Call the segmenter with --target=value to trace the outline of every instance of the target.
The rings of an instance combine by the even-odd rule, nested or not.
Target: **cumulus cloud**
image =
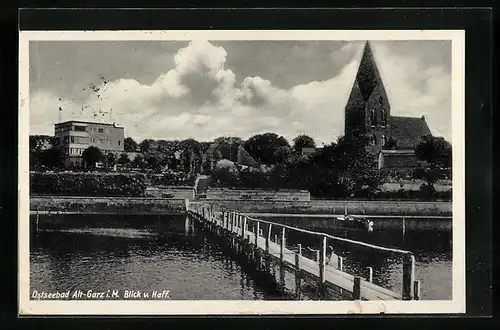
[[[287,89],[278,88],[270,81],[258,76],[245,77],[239,85],[231,68],[224,68],[228,54],[223,47],[217,47],[207,41],[194,41],[166,60],[173,60],[174,67],[166,73],[161,73],[152,84],[143,84],[133,79],[120,79],[100,84],[83,102],[61,100],[55,91],[39,90],[32,92],[30,104],[30,134],[53,134],[53,125],[58,119],[58,108],[62,108],[62,120],[90,120],[109,121],[110,111],[114,122],[125,127],[126,135],[139,140],[146,138],[181,139],[193,137],[199,140],[211,140],[219,136],[228,135],[246,138],[254,134],[270,131],[280,134],[291,140],[298,134],[307,134],[315,138],[319,144],[328,143],[343,133],[344,107],[354,80],[363,47],[363,43],[349,43],[330,56],[332,61],[340,59],[348,63],[338,74],[327,80],[310,82]],[[440,66],[429,66],[419,60],[418,56],[394,54],[389,46],[383,43],[372,46],[389,95],[393,115],[426,116],[433,132],[450,138],[450,73]]]

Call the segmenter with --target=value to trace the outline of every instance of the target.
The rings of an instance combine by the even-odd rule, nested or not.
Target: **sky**
[[[220,136],[237,136],[245,139],[258,133],[273,132],[285,137],[290,141],[299,134],[306,134],[314,138],[318,145],[331,143],[344,133],[344,108],[353,84],[365,41],[203,41],[31,41],[29,50],[30,58],[30,134],[54,135],[54,123],[69,120],[86,120],[115,123],[125,128],[125,135],[139,141],[146,139],[180,139],[193,138],[200,141],[209,141]],[[451,41],[371,41],[371,46],[388,95],[392,115],[420,117],[424,115],[433,134],[451,140]]]

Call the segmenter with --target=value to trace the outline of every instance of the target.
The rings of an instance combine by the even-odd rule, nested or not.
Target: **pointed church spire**
[[[380,76],[373,54],[371,47],[369,42],[367,41],[364,48],[363,54],[358,70],[356,77],[357,82],[364,100],[366,101],[370,96],[374,89],[378,84],[382,84]]]

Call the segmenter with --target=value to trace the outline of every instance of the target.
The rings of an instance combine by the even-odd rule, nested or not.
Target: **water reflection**
[[[218,243],[201,232],[196,231],[192,221],[186,217],[124,217],[70,216],[64,218],[64,228],[58,215],[54,220],[48,216],[40,220],[40,229],[38,233],[33,232],[31,236],[30,271],[31,290],[43,291],[90,290],[170,290],[170,299],[279,299],[279,294],[272,288],[264,286],[251,276],[251,271],[236,263],[223,249]]]
[[[325,218],[317,218],[312,217],[304,218],[291,216],[285,217],[255,217],[292,226],[299,224],[301,228],[379,245],[413,251],[416,261],[415,278],[421,281],[421,299],[452,299],[452,239],[451,232],[446,230],[406,230],[404,236],[401,230],[385,229],[376,229],[372,232],[340,229],[332,226],[325,226]],[[373,283],[389,288],[400,293],[402,289],[402,262],[401,257],[394,255],[378,252],[374,253],[364,248],[356,248],[351,245],[328,239],[326,244],[333,247],[334,253],[332,260],[333,266],[337,266],[336,256],[343,256],[343,267],[348,273],[366,278],[368,274],[367,266],[373,268]],[[291,247],[300,243],[304,250],[311,249],[320,249],[321,241],[313,236],[287,230],[287,245]],[[276,227],[276,232],[272,231],[272,236],[279,233]],[[313,254],[309,252],[309,257],[313,259]]]

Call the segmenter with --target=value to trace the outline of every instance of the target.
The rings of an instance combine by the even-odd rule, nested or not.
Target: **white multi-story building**
[[[82,165],[82,154],[84,150],[91,146],[97,147],[105,155],[111,153],[118,155],[124,152],[124,128],[111,124],[94,122],[78,121],[68,121],[61,123],[55,124],[55,135],[56,139],[55,143],[60,147],[65,166],[70,167],[76,166],[78,167]]]

